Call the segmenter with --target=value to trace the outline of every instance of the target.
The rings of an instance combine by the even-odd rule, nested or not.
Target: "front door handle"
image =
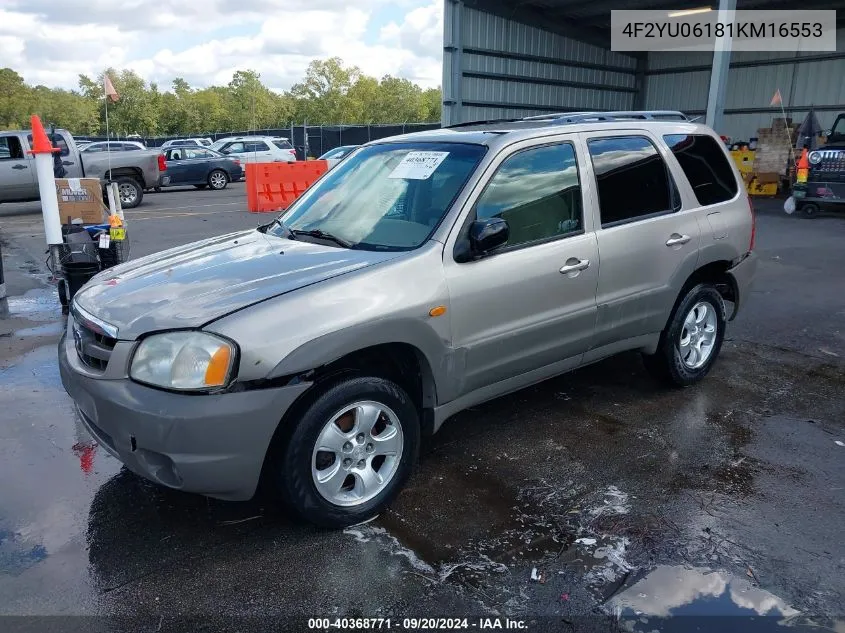
[[[565,274],[577,273],[589,267],[590,261],[587,259],[569,258],[564,266],[560,268],[560,273]]]
[[[70,161],[64,160],[63,162],[62,160],[62,165],[66,166],[70,166],[76,164],[72,161]]]
[[[681,245],[685,244],[689,242],[691,238],[689,235],[681,235],[674,232],[666,242],[666,246],[670,247],[672,246]]]
[[[12,169],[19,170],[27,169],[28,167],[27,165],[21,164],[17,164],[13,165]]]

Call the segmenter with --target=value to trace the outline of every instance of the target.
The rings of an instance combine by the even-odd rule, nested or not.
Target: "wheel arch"
[[[672,307],[672,313],[690,290],[697,285],[704,283],[709,283],[715,286],[717,290],[724,300],[732,303],[733,307],[728,317],[728,321],[733,320],[737,312],[737,302],[739,295],[736,281],[728,272],[733,265],[731,261],[725,260],[715,260],[699,266],[683,283]]]

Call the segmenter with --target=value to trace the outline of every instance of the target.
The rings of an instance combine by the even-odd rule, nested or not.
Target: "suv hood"
[[[193,243],[151,255],[114,267],[95,277],[74,298],[74,304],[118,329],[118,339],[132,340],[149,331],[197,327],[255,303],[346,273],[396,258],[403,253],[352,250],[278,237],[251,230]]]

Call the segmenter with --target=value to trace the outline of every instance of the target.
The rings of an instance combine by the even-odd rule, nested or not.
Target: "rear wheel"
[[[820,209],[818,205],[814,203],[807,203],[802,205],[800,209],[804,216],[808,218],[813,218],[817,217]]]
[[[661,336],[657,352],[652,355],[644,355],[644,363],[649,371],[664,382],[678,386],[687,386],[699,381],[708,373],[720,351],[726,327],[726,312],[724,302],[717,289],[712,284],[701,284],[690,289],[674,310]]]
[[[144,192],[142,187],[138,181],[133,178],[126,176],[115,178],[115,181],[118,185],[118,190],[122,208],[129,209],[137,207],[143,199]]]
[[[340,528],[373,518],[393,500],[407,481],[419,452],[420,428],[417,410],[407,393],[395,383],[378,377],[359,377],[336,382],[319,389],[297,417],[282,423],[291,426],[280,429],[285,435],[270,455],[270,473],[276,488],[293,509],[306,520],[323,527]]]
[[[228,185],[228,177],[225,171],[219,170],[213,170],[208,176],[208,184],[211,189],[216,190],[222,190]]]

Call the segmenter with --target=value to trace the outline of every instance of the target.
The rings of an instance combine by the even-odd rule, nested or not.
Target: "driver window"
[[[510,231],[509,247],[562,236],[582,230],[582,197],[574,148],[569,142],[522,150],[505,160],[490,181],[476,204],[476,218],[480,220],[495,217],[504,218],[508,223]]]

